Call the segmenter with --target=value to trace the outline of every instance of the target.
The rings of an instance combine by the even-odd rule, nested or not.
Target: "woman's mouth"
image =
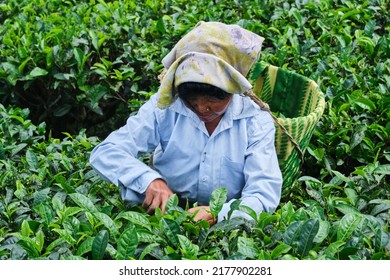
[[[197,115],[201,121],[209,121],[213,119],[214,118],[214,114],[210,113],[197,113]]]

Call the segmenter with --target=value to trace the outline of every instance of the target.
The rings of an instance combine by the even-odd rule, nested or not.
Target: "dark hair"
[[[187,82],[180,84],[178,87],[178,94],[180,98],[184,98],[193,95],[206,95],[214,97],[220,100],[223,100],[230,96],[231,94],[215,86],[209,84],[193,82]]]

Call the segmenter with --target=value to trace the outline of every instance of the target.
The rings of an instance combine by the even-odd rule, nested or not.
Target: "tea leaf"
[[[65,257],[61,257],[61,260],[69,260],[67,261],[76,260],[86,260],[85,258],[78,256],[67,256]]]
[[[153,233],[149,230],[147,230],[143,228],[138,228],[136,229],[137,237],[139,242],[149,243],[154,242],[159,242],[164,243],[165,241],[162,237]]]
[[[148,218],[143,214],[138,212],[131,211],[127,211],[127,212],[120,213],[116,218],[116,220],[122,218],[127,220],[131,222],[136,225],[150,229],[149,222]]]
[[[180,234],[180,228],[178,224],[175,221],[170,219],[162,218],[161,220],[161,224],[163,231],[167,238],[167,241],[171,243],[173,246],[178,247],[179,245],[179,241],[177,235]]]
[[[33,169],[35,172],[38,168],[38,158],[34,152],[30,149],[28,149],[26,153],[26,160],[32,171]]]
[[[30,238],[23,238],[17,242],[18,245],[24,249],[27,253],[29,258],[32,259],[36,258],[40,256],[39,251],[37,250],[35,242]]]
[[[121,235],[118,240],[117,255],[117,259],[122,260],[127,260],[133,257],[134,257],[135,252],[138,245],[138,240],[137,233],[134,226],[131,226],[125,230]]]
[[[24,237],[29,237],[32,232],[30,228],[29,224],[27,220],[25,220],[22,222],[21,229],[21,235]]]
[[[375,207],[371,210],[370,215],[375,216],[382,212],[386,211],[390,209],[390,204],[380,204],[375,206],[373,206]]]
[[[291,221],[306,221],[308,218],[308,216],[306,212],[303,208],[299,208],[291,217]]]
[[[52,209],[51,206],[45,203],[42,203],[33,208],[40,216],[43,220],[45,225],[47,226],[50,224],[54,217],[54,214]]]
[[[237,248],[237,252],[250,259],[256,259],[259,252],[252,238],[248,238],[240,236],[238,237]]]
[[[25,186],[22,184],[20,180],[17,180],[16,183],[16,191],[14,193],[17,198],[21,200],[23,200],[27,193],[26,190]]]
[[[375,249],[378,251],[382,250],[383,248],[387,248],[387,250],[390,246],[390,233],[382,229],[380,229],[376,231],[375,236],[375,240],[374,238],[375,244]]]
[[[159,244],[157,243],[151,243],[147,245],[143,250],[141,254],[138,259],[141,260],[143,260],[144,259],[146,255],[150,254],[156,247],[159,247]]]
[[[33,201],[32,206],[35,206],[45,202],[49,200],[50,196],[49,195],[51,190],[49,189],[51,188],[47,188],[40,190],[34,193],[33,196]],[[55,203],[52,203],[52,204],[54,208]]]
[[[42,230],[39,230],[36,234],[35,239],[36,247],[39,253],[41,253],[42,249],[43,249],[45,236]]]
[[[62,239],[68,243],[69,244],[73,246],[76,242],[76,241],[72,235],[66,230],[62,229],[54,228],[53,231],[58,233]]]
[[[364,28],[364,31],[367,36],[371,37],[375,31],[376,25],[376,24],[375,20],[372,20],[368,21]]]
[[[364,125],[364,128],[360,129],[353,134],[351,140],[350,148],[351,150],[353,149],[361,143],[365,136],[365,131],[366,129]]]
[[[249,215],[253,220],[257,221],[257,213],[251,208],[245,205],[239,205],[238,208],[238,210]]]
[[[64,243],[66,242],[61,238],[59,238],[55,240],[47,246],[46,250],[46,254],[51,252],[52,251],[58,246],[59,246]]]
[[[82,211],[82,209],[78,207],[67,207],[65,211],[65,215],[66,217],[70,217],[74,215],[75,215],[81,211]]]
[[[113,237],[117,236],[119,232],[118,231],[118,227],[115,223],[111,218],[111,217],[104,213],[100,212],[96,212],[92,214],[95,217],[109,230]]]
[[[226,201],[227,197],[227,189],[225,188],[217,188],[219,189],[215,189],[212,193],[210,201],[210,210],[213,217],[216,217],[218,214],[222,209],[223,205]]]
[[[199,250],[199,246],[196,245],[191,242],[186,236],[178,234],[177,236],[180,244],[180,247],[184,254],[184,257],[188,259],[196,259]]]
[[[99,212],[98,210],[92,201],[87,197],[80,193],[71,193],[69,195],[74,202],[80,207],[84,209],[84,210],[92,213]]]
[[[374,172],[374,173],[386,175],[390,175],[390,164],[383,164],[385,165],[380,165],[372,171]]]
[[[354,231],[360,224],[363,220],[363,216],[357,214],[351,213],[349,213],[344,216],[340,221],[337,232],[337,240],[344,241],[345,241],[351,236]]]
[[[37,67],[36,67],[27,75],[26,79],[29,80],[31,80],[37,77],[44,76],[48,74],[48,71],[44,69]]]
[[[241,200],[234,200],[230,205],[230,209],[228,213],[228,219],[230,219],[232,214],[234,211],[239,209],[239,205],[241,204]]]
[[[324,254],[329,257],[335,257],[338,252],[340,252],[341,249],[339,249],[343,247],[341,246],[344,246],[345,242],[340,240],[337,240],[329,245],[325,250]]]
[[[352,205],[356,205],[356,203],[359,197],[358,196],[356,190],[349,188],[345,188],[345,190],[344,191],[347,196],[351,202]]]
[[[56,184],[66,191],[67,193],[71,194],[76,192],[73,187],[69,184],[67,180],[64,176],[60,174],[56,174],[54,177]],[[85,200],[82,198],[81,198],[80,203]],[[77,199],[77,197],[74,198]]]
[[[179,202],[178,196],[175,194],[171,196],[170,196],[167,202],[165,208],[166,206],[166,211],[167,211],[171,208],[177,206]]]
[[[295,213],[293,207],[293,205],[290,201],[283,205],[283,206],[280,211],[281,215],[281,221],[286,224],[288,224],[290,221],[293,214]]]
[[[348,204],[343,203],[339,203],[334,207],[342,213],[346,215],[349,214],[357,214],[357,215],[361,214],[356,208]]]
[[[24,143],[20,143],[22,144],[19,144],[12,146],[11,155],[13,156],[17,154],[27,146],[28,145]]]
[[[313,242],[318,243],[320,243],[328,237],[330,230],[331,227],[329,222],[327,221],[319,220],[319,229],[313,241]]]
[[[298,242],[298,252],[299,252],[301,256],[306,256],[313,246],[313,242],[318,232],[319,228],[319,224],[320,224],[318,219],[311,219],[309,220],[304,222],[301,228],[300,236]]]
[[[275,215],[270,214],[272,213],[263,212],[261,214],[260,212],[258,226],[263,229],[268,225],[274,222],[278,221],[278,217]]]
[[[4,160],[5,158],[5,150],[3,145],[0,141],[0,160]]]
[[[302,256],[306,256],[313,246],[313,242],[318,232],[319,228],[319,219],[311,219],[306,221],[300,221],[291,223],[287,229],[284,236],[284,243],[289,245],[296,249],[298,253]]]
[[[276,247],[276,248],[272,250],[271,256],[273,260],[279,259],[278,258],[282,255],[288,253],[291,249],[292,247],[286,244],[282,243]]]
[[[92,255],[94,260],[102,260],[104,256],[108,242],[109,233],[105,230],[103,230],[99,232],[95,237],[92,244]]]
[[[76,254],[76,255],[81,256],[91,251],[92,251],[92,244],[94,243],[94,239],[93,237],[89,237],[83,241],[78,247]]]
[[[354,186],[354,182],[338,171],[332,170],[332,173],[335,174],[337,178],[343,181],[348,184],[348,186],[352,187]]]
[[[157,30],[162,34],[164,34],[166,31],[164,21],[161,17],[157,22],[156,25]]]
[[[79,67],[82,66],[83,62],[83,58],[84,56],[82,50],[79,48],[74,48],[73,50],[75,58],[77,62],[77,64]]]

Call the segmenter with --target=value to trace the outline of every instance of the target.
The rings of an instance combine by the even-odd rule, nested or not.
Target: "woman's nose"
[[[207,112],[208,110],[208,103],[205,99],[201,98],[198,98],[194,101],[193,106],[198,112],[203,113]]]
[[[201,113],[206,113],[208,110],[209,112],[207,104],[203,103],[201,105],[200,103],[197,107],[197,111]]]

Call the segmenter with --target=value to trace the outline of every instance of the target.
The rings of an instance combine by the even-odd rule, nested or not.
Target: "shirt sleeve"
[[[245,181],[245,185],[242,191],[241,200],[241,205],[246,205],[255,211],[258,215],[264,211],[269,212],[274,211],[280,202],[282,183],[282,175],[279,166],[274,142],[275,138],[275,127],[272,120],[261,124],[258,119],[254,118],[251,124],[252,130],[249,137],[249,141],[245,157],[244,171]],[[230,206],[234,199],[225,203],[218,216],[218,221],[226,219],[230,210]],[[238,216],[251,220],[250,216],[243,212],[236,210],[232,213],[231,218]]]
[[[158,113],[153,96],[140,109],[136,115],[128,118],[126,125],[113,132],[101,143],[92,150],[90,158],[90,162],[95,171],[101,175],[106,180],[120,187],[122,196],[124,199],[140,202],[139,195],[144,193],[146,189],[152,181],[158,178],[163,178],[160,174],[138,159],[140,155],[154,150],[158,145],[160,140],[159,137],[156,118]]]

